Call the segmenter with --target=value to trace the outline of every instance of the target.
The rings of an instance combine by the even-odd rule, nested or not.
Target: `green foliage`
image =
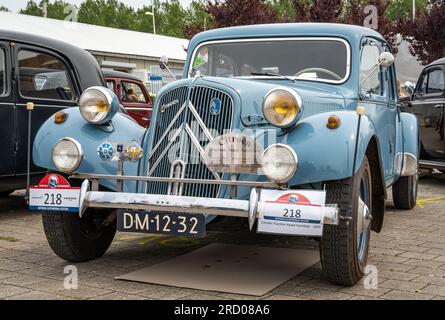
[[[392,0],[389,4],[386,14],[392,21],[396,21],[398,19],[403,18],[412,17],[413,7],[413,0]],[[427,9],[427,0],[416,0],[416,12]]]
[[[78,13],[79,22],[96,25],[129,30],[136,30],[137,28],[134,17],[135,13],[133,8],[126,5],[122,2],[115,0],[85,0],[80,6]]]
[[[0,11],[5,12],[10,12],[10,10],[6,7],[2,5],[0,7]]]
[[[34,1],[30,0],[24,9],[20,10],[20,13],[30,15],[39,16],[43,16],[44,12],[43,13],[44,3],[47,2],[47,17],[55,19],[64,20],[70,13],[64,9],[71,6],[69,2],[61,0],[57,0],[53,2],[45,1],[42,1],[38,4]]]

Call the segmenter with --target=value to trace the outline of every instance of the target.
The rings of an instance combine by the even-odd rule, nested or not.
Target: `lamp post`
[[[156,30],[155,17],[155,10],[154,1],[152,1],[152,12],[147,11],[146,13],[145,11],[145,15],[147,15],[148,17],[148,15],[152,16],[153,26],[153,33],[156,34]]]

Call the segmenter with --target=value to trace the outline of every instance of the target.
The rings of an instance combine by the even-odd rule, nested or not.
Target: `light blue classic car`
[[[43,211],[44,230],[51,247],[58,256],[70,261],[85,261],[99,257],[108,249],[116,231],[171,234],[201,237],[205,235],[206,224],[218,216],[242,217],[248,220],[250,229],[262,233],[311,237],[319,241],[323,272],[332,283],[352,286],[363,276],[367,261],[371,230],[379,233],[383,223],[388,188],[392,186],[395,208],[410,209],[416,205],[419,144],[418,124],[414,115],[400,112],[394,58],[387,43],[379,33],[363,27],[335,24],[277,24],[228,28],[204,32],[194,37],[190,43],[183,78],[164,87],[158,95],[150,128],[146,130],[118,111],[118,100],[112,92],[102,87],[89,88],[80,99],[78,108],[66,109],[48,120],[39,130],[33,146],[33,163],[50,171],[48,178],[30,191],[30,208]],[[168,68],[163,58],[161,66]]]

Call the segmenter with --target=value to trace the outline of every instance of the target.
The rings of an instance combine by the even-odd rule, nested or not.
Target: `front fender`
[[[326,181],[344,179],[352,176],[358,117],[354,111],[338,111],[334,113],[341,119],[341,124],[339,128],[335,129],[328,129],[327,124],[328,118],[332,113],[322,113],[304,119],[298,124],[296,128],[289,133],[277,138],[278,142],[286,144],[292,147],[295,151],[298,157],[298,169],[295,176],[289,182],[290,185],[296,185]],[[356,170],[359,169],[366,153],[367,147],[372,137],[377,135],[373,124],[366,115],[362,116],[356,163]]]
[[[80,173],[111,174],[115,175],[117,172],[117,162],[106,162],[99,159],[97,152],[97,148],[102,142],[107,141],[114,143],[127,143],[133,140],[141,144],[145,129],[130,119],[126,116],[119,113],[115,115],[112,121],[114,129],[112,132],[106,132],[87,122],[81,115],[78,108],[70,108],[63,110],[67,115],[67,120],[61,124],[55,124],[53,115],[40,127],[35,138],[33,146],[33,161],[37,166],[49,169],[51,171],[57,171],[52,161],[51,157],[52,149],[56,142],[65,137],[70,137],[76,140],[81,144],[84,154],[83,160],[76,172]],[[124,162],[124,175],[137,175],[138,163]],[[101,179],[100,184],[112,190],[116,190],[116,181],[102,181]],[[135,191],[136,182],[124,182],[124,191]]]

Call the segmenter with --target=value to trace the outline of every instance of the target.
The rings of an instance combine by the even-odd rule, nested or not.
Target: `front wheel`
[[[415,207],[417,198],[418,188],[418,174],[414,174],[416,175],[400,177],[396,183],[392,187],[393,201],[396,208],[404,210],[410,210]]]
[[[367,262],[371,229],[372,195],[372,183],[370,166],[366,156],[363,162],[355,177],[327,183],[327,204],[338,204],[340,218],[339,225],[325,225],[320,243],[320,255],[324,275],[331,282],[337,285],[350,286],[354,285],[362,278]]]
[[[83,262],[95,259],[103,255],[112,243],[116,230],[116,225],[115,220],[109,219],[111,213],[109,210],[87,209],[81,219],[77,213],[57,212],[51,211],[43,212],[42,218],[45,235],[50,246],[56,255],[65,260],[72,262]]]

